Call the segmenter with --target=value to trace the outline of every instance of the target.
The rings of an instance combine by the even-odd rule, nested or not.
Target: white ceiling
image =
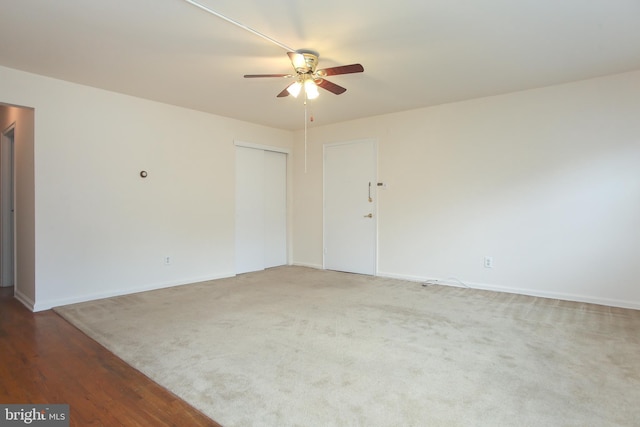
[[[640,68],[640,0],[324,0],[320,2],[295,0],[197,0],[208,7],[293,49],[310,48],[320,52],[320,68],[361,62],[366,72],[328,78],[349,89],[339,97],[323,90],[319,98],[309,102],[310,113],[319,125],[617,73]],[[0,0],[0,65],[283,129],[298,129],[304,125],[303,100],[275,97],[291,81],[282,79],[244,79],[243,74],[292,72],[291,64],[283,48],[181,0]]]

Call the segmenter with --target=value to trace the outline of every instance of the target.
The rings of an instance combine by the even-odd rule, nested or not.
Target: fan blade
[[[347,89],[343,87],[324,79],[316,79],[315,82],[318,86],[324,89],[337,95],[344,93]]]
[[[282,91],[277,95],[278,98],[282,97],[286,97],[290,94],[288,90],[290,86],[294,84],[293,82],[291,85],[289,85]]]
[[[317,74],[322,77],[327,76],[346,74],[363,72],[365,70],[361,64],[352,64],[350,65],[340,66],[323,69],[317,71]]]
[[[285,96],[289,96],[289,91],[287,90],[289,87],[288,85],[283,91],[278,94],[277,98],[284,98]]]
[[[273,77],[286,78],[290,78],[294,76],[290,74],[248,74],[243,76],[245,77],[243,78],[265,78],[265,77],[269,78]]]

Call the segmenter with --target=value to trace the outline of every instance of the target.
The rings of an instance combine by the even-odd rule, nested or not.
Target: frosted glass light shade
[[[313,80],[310,79],[305,81],[304,85],[305,87],[305,91],[308,99],[314,99],[318,97],[319,93],[318,88],[316,84]]]
[[[292,95],[293,97],[297,97],[301,91],[302,85],[300,82],[295,82],[288,87],[287,90],[291,96]]]

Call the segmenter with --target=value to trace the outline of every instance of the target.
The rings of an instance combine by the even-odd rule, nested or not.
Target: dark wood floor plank
[[[0,293],[0,403],[50,404],[63,403],[70,405],[70,426],[77,426],[221,426],[123,361],[50,310],[33,314],[13,298],[11,289],[3,288]]]

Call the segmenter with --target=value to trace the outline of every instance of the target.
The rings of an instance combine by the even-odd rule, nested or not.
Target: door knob
[[[367,214],[369,215],[364,215],[365,218],[372,218],[373,214],[372,216],[372,213]]]

